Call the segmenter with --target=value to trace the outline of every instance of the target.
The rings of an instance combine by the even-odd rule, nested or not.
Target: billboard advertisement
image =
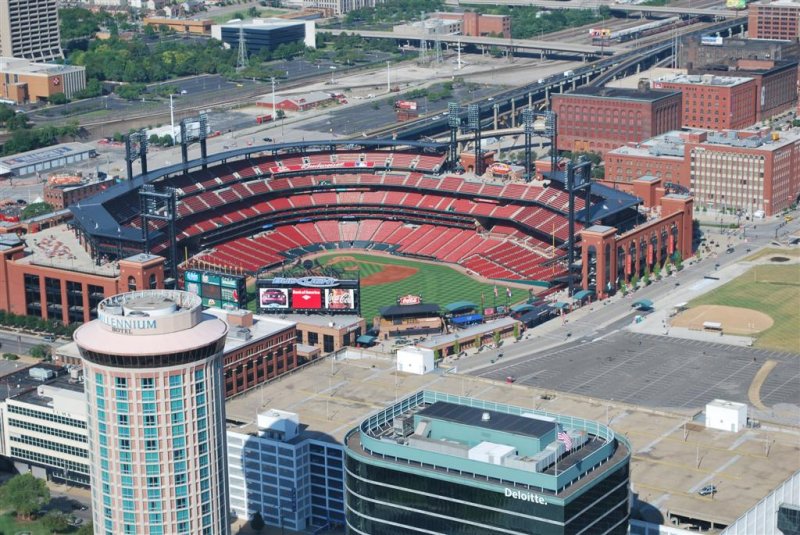
[[[289,309],[289,290],[284,288],[259,288],[259,304],[261,308],[270,309]]]
[[[318,310],[322,309],[322,289],[318,288],[296,288],[292,290],[292,308],[302,310]]]
[[[333,288],[325,290],[325,307],[330,310],[352,311],[355,307],[354,294],[354,289]]]
[[[276,277],[269,279],[258,279],[257,283],[259,300],[259,313],[290,313],[294,311],[306,313],[315,311],[327,314],[360,314],[360,285],[358,279],[340,279],[324,276],[303,276],[301,277]]]
[[[246,308],[247,301],[246,284],[246,277],[222,273],[199,270],[186,270],[184,274],[184,289],[201,297],[204,306],[221,308],[225,307]]]

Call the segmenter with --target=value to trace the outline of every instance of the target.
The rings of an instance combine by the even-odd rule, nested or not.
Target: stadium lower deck
[[[568,214],[569,195],[556,183],[493,182],[461,175],[440,174],[446,163],[444,155],[424,152],[363,150],[310,153],[286,152],[227,161],[202,169],[157,177],[149,182],[158,191],[174,190],[176,199],[175,235],[178,248],[190,251],[208,265],[254,273],[323,249],[360,248],[458,264],[486,278],[521,280],[546,280],[566,274],[565,245],[569,237]],[[143,235],[138,188],[119,187],[101,199],[102,208],[113,216],[119,236]],[[593,188],[590,209],[593,221],[612,216],[635,220],[635,200],[629,198],[612,210],[602,187]],[[166,221],[149,221],[148,236],[151,252],[165,255],[169,248]],[[128,244],[110,243],[108,238],[95,238],[94,243],[105,243],[106,250],[123,250]],[[579,220],[585,221],[586,200],[576,197],[575,210]],[[88,236],[105,230],[83,224],[82,231]],[[576,223],[575,232],[584,227]]]

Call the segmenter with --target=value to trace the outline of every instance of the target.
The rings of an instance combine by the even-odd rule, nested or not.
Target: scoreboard
[[[246,276],[232,275],[219,272],[189,269],[184,274],[184,289],[201,297],[204,306],[220,308],[231,306],[235,308],[246,308],[247,301],[246,282]]]

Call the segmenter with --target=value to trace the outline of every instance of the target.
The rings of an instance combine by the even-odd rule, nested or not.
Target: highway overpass
[[[677,14],[721,18],[734,18],[741,17],[743,12],[725,9],[721,1],[719,8],[699,8],[667,6],[652,6],[612,3],[600,0],[588,0],[566,1],[539,0],[469,0],[463,4],[478,5],[534,6],[548,10],[581,9],[596,9],[603,6],[615,11],[634,13],[641,13],[645,15],[663,14],[665,16],[673,16]],[[445,4],[451,6],[460,6],[459,0],[445,0]]]
[[[610,46],[600,46],[558,42],[554,41],[510,39],[491,37],[480,37],[449,35],[441,35],[437,37],[440,42],[452,44],[473,45],[491,47],[495,46],[502,49],[522,49],[541,52],[545,55],[556,53],[564,53],[588,56],[608,56],[628,50],[620,47]],[[318,28],[317,32],[338,35],[342,33],[355,34],[367,38],[375,38],[392,39],[402,41],[416,42],[424,39],[430,42],[435,41],[435,36],[409,33],[398,33],[382,31],[352,30],[339,30]]]

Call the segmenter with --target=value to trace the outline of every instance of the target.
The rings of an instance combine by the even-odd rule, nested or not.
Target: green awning
[[[443,307],[446,312],[450,313],[454,313],[458,311],[469,311],[478,309],[478,307],[475,303],[468,301],[458,301],[446,305]]]
[[[511,311],[517,313],[523,313],[531,311],[535,309],[536,308],[534,305],[530,304],[519,304],[521,305],[516,305],[511,307]]]
[[[369,335],[360,335],[356,340],[357,343],[362,344],[371,344],[375,342],[377,338],[377,337]]]
[[[591,290],[582,290],[577,292],[573,295],[573,299],[576,300],[582,300],[594,296],[595,292]]]
[[[632,304],[632,308],[633,307],[641,309],[648,309],[653,308],[653,302],[649,299],[641,299],[636,301]]]
[[[565,302],[559,302],[555,303],[554,307],[558,309],[566,309],[570,307],[570,304]]]

